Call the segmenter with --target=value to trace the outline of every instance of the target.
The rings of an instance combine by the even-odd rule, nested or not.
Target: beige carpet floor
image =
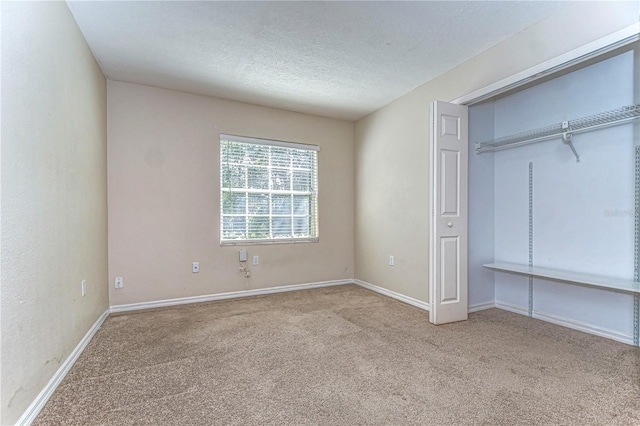
[[[640,349],[500,310],[493,309],[472,314],[467,322],[438,326],[429,325],[427,312],[352,285],[146,311],[109,317],[36,420],[35,425],[446,425],[451,424],[526,425],[640,425]]]

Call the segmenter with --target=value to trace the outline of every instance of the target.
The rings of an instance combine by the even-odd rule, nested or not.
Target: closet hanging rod
[[[477,154],[496,151],[543,141],[558,138],[562,138],[563,142],[570,146],[578,162],[579,158],[572,144],[572,135],[575,134],[622,124],[630,122],[636,119],[640,118],[640,104],[635,105],[630,105],[589,116],[552,125],[534,130],[511,135],[484,142],[476,143],[475,149]]]

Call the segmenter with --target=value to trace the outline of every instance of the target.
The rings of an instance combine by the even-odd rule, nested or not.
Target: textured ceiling
[[[490,2],[484,1],[404,2],[198,2],[68,1],[69,6],[81,30],[107,78],[155,86],[330,117],[355,120],[375,110],[472,57],[561,10],[563,2]]]

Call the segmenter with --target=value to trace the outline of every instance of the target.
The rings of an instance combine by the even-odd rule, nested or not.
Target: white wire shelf
[[[475,149],[477,154],[496,151],[562,137],[563,142],[569,146],[579,163],[579,156],[573,146],[572,141],[573,134],[609,127],[630,122],[636,119],[640,118],[640,104],[636,105],[630,105],[581,118],[562,122],[557,124],[525,132],[515,134],[475,144]]]

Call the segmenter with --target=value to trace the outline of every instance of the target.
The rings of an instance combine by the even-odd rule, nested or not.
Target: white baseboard
[[[427,311],[430,311],[430,304],[390,290],[365,282],[361,280],[355,279],[354,283],[362,287],[383,295],[396,299],[411,305]],[[470,313],[493,308],[496,307],[494,301],[488,301],[468,306],[468,312]]]
[[[494,301],[486,301],[488,302],[484,302],[471,305],[468,306],[468,313],[471,313],[489,309],[497,307]]]
[[[393,298],[424,310],[429,311],[430,306],[429,303],[424,302],[413,298],[369,283],[356,279],[352,282],[362,287],[383,295]]]
[[[495,301],[495,307],[504,310],[523,315],[528,316],[528,307],[525,307],[518,305],[507,303],[508,302]]]
[[[72,352],[62,364],[52,377],[47,384],[19,419],[16,424],[18,426],[28,426],[34,421],[53,393],[62,381],[95,334],[100,328],[105,320],[109,315],[109,310],[106,310],[98,319],[88,331]]]
[[[583,332],[607,338],[631,345],[633,345],[633,335],[626,335],[617,331],[612,330],[596,326],[582,322],[539,311],[534,310],[533,317],[545,321]]]
[[[624,334],[617,331],[612,330],[575,320],[540,311],[534,310],[533,314],[533,318],[548,322],[590,334],[618,341],[626,344],[633,345],[633,336]],[[495,305],[498,308],[524,315],[528,315],[528,308],[503,302],[496,301]]]
[[[261,289],[247,290],[197,296],[136,303],[110,306],[110,313],[116,313],[143,310],[147,309],[205,302],[246,297],[264,295],[292,291],[305,290],[317,288],[349,284],[355,283],[351,278],[346,280],[338,280],[283,286],[273,287]]]

